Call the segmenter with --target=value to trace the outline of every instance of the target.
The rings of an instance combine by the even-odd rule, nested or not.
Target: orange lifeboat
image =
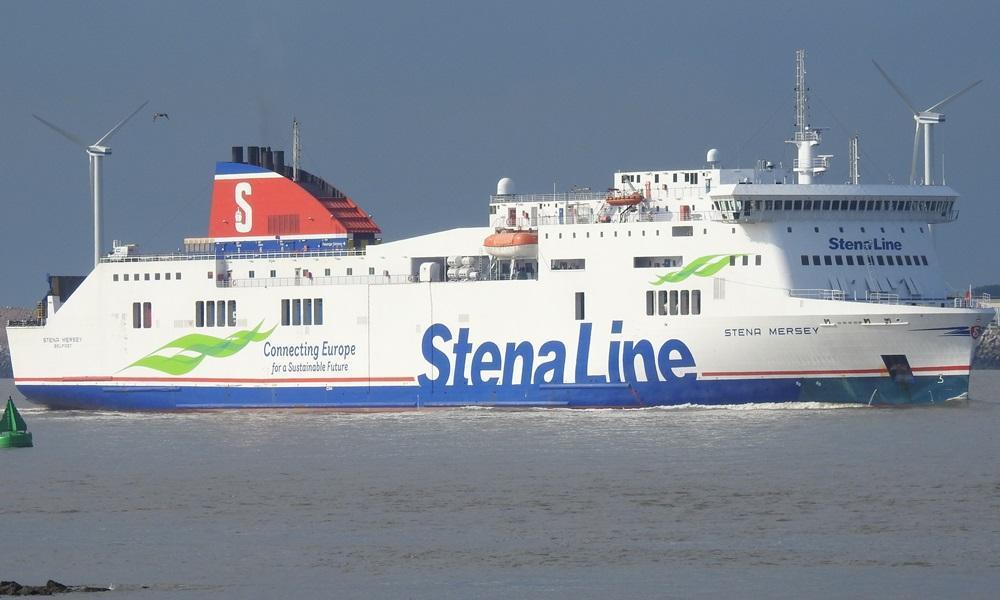
[[[611,206],[633,206],[639,204],[644,199],[641,193],[637,192],[626,194],[611,192],[606,198],[606,203]]]
[[[484,241],[483,246],[487,254],[499,258],[533,258],[537,256],[538,248],[538,234],[531,231],[504,231],[489,235]]]

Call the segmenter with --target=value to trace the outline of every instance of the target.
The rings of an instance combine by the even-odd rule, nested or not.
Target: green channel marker
[[[32,434],[28,432],[26,424],[18,412],[13,402],[12,397],[9,396],[6,408],[0,421],[0,448],[33,447]]]

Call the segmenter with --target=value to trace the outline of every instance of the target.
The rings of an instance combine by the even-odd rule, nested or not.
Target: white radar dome
[[[498,181],[497,186],[497,195],[511,195],[515,194],[515,183],[511,178],[505,177]]]
[[[707,151],[706,160],[709,164],[714,166],[716,164],[720,161],[720,153],[718,149],[712,148]]]

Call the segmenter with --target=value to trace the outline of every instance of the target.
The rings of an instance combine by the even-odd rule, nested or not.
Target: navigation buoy
[[[9,396],[6,408],[0,421],[0,448],[33,447],[32,434],[28,432],[26,424],[18,412],[13,402],[12,397]]]

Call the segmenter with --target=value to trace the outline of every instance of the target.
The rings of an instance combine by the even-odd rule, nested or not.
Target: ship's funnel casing
[[[348,231],[343,224],[335,218],[321,201],[297,184],[281,175],[254,165],[220,161],[216,166],[208,235],[215,238],[260,237],[329,234],[344,234]],[[250,147],[252,159],[256,148]]]

